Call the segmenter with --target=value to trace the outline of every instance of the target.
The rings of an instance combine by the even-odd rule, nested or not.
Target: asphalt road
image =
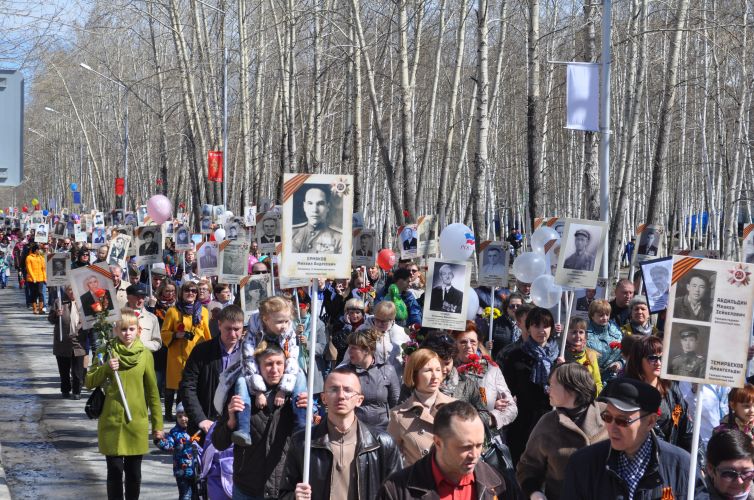
[[[104,457],[97,450],[97,421],[88,419],[83,411],[88,392],[83,393],[80,401],[63,399],[60,393],[57,366],[52,351],[53,327],[47,321],[46,316],[34,316],[26,309],[23,294],[17,287],[0,290],[0,442],[2,449],[0,456],[0,500],[6,498],[31,499],[106,498],[106,467]],[[150,445],[150,452],[143,458],[141,499],[164,499],[177,498],[177,489],[172,474],[172,456]],[[174,424],[166,422],[166,431]]]

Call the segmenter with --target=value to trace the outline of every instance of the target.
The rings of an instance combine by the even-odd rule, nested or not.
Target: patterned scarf
[[[556,358],[558,353],[558,345],[554,342],[548,342],[544,347],[539,345],[531,337],[523,344],[523,351],[536,361],[531,373],[530,381],[545,388],[548,386],[549,376],[551,370],[552,364]]]
[[[175,305],[176,309],[184,315],[188,315],[192,317],[192,325],[196,326],[200,324],[202,319],[202,311],[203,307],[201,303],[197,301],[190,303],[185,302],[181,300],[177,300]]]

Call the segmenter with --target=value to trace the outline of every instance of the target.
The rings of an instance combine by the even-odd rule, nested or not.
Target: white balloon
[[[546,263],[544,254],[533,252],[525,252],[518,256],[515,260],[512,267],[512,271],[515,277],[520,281],[526,283],[531,283],[540,276],[546,272]]]
[[[474,321],[479,311],[479,299],[476,293],[472,288],[467,291],[468,296],[467,313],[467,320]]]
[[[531,247],[534,252],[544,253],[545,246],[549,241],[554,240],[559,241],[560,236],[556,230],[546,225],[542,225],[533,232],[531,239]]]
[[[225,214],[226,219],[231,218],[234,216],[233,212],[231,211],[226,211]]]
[[[560,286],[554,283],[554,277],[548,274],[544,274],[532,281],[530,295],[532,300],[537,306],[545,308],[551,308],[557,305],[561,296],[562,290]]]
[[[475,238],[471,229],[465,225],[460,223],[452,223],[444,228],[440,234],[439,243],[441,253],[443,257],[450,260],[465,261],[471,256],[475,248]]]
[[[224,240],[226,235],[226,232],[224,228],[219,228],[214,231],[215,240],[219,242],[220,241]]]

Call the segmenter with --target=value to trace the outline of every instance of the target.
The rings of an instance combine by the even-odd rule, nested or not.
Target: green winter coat
[[[100,453],[107,456],[126,456],[143,455],[148,452],[149,434],[147,403],[150,409],[152,430],[163,430],[162,411],[157,387],[152,355],[137,337],[129,349],[117,340],[113,344],[113,349],[120,362],[119,373],[132,418],[131,423],[126,423],[125,412],[113,372],[107,363],[103,365],[93,364],[86,376],[86,387],[92,389],[111,381],[103,387],[106,396],[103,410],[98,423],[98,441]]]

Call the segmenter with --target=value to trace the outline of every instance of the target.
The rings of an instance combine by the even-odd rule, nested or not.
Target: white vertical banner
[[[574,63],[567,65],[567,109],[566,128],[585,131],[599,131],[599,65],[590,63]]]

